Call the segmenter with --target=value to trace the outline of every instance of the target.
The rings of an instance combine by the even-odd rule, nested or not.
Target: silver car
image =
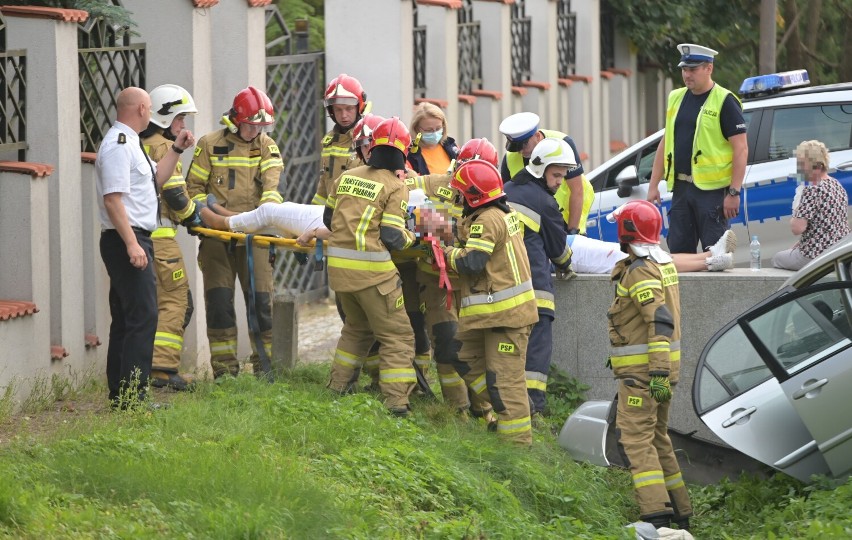
[[[848,237],[791,276],[777,292],[734,319],[711,338],[699,358],[693,386],[693,403],[696,413],[712,432],[728,445],[752,458],[805,482],[813,475],[844,477],[852,473],[852,237]],[[593,401],[582,404],[563,426],[558,442],[576,459],[607,466],[613,458],[613,411],[610,402]]]

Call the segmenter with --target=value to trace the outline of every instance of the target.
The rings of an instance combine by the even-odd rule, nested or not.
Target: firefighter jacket
[[[521,328],[536,323],[538,319],[535,298],[519,214],[498,203],[477,208],[461,220],[458,237],[465,247],[445,247],[448,266],[461,275],[461,304],[459,315],[460,330],[485,329],[498,327]]]
[[[406,184],[409,190],[422,189],[437,211],[441,211],[448,219],[456,220],[461,218],[462,208],[457,201],[458,197],[456,191],[450,187],[450,176],[446,174],[433,174],[429,175],[410,177],[406,179]],[[439,271],[434,266],[434,257],[430,251],[418,259],[418,281],[423,282],[429,280],[437,282],[439,278]],[[453,289],[457,289],[459,285],[459,278],[457,274],[450,272],[448,276]]]
[[[554,285],[551,270],[551,263],[563,271],[570,268],[572,252],[566,241],[567,237],[567,229],[556,201],[542,179],[536,178],[525,169],[514,176],[504,187],[510,206],[517,212],[523,227],[523,237],[528,257],[539,315],[540,313],[555,317]]]
[[[172,221],[170,225],[163,221],[163,226],[171,228],[192,215],[195,210],[195,203],[189,197],[186,184],[182,174],[182,164],[179,160],[172,175],[161,188],[161,218]],[[159,162],[172,145],[172,141],[168,139],[161,133],[155,133],[143,140],[143,148],[154,162]],[[168,231],[160,234],[168,235]]]
[[[365,165],[346,172],[340,176],[333,186],[332,193],[327,199],[326,208],[332,210],[329,244],[327,251],[329,286],[337,292],[352,292],[383,284],[398,276],[396,267],[391,259],[390,250],[401,250],[410,247],[415,241],[414,234],[406,229],[408,189],[394,172]]]
[[[610,359],[616,379],[635,378],[647,383],[652,375],[668,376],[672,383],[677,383],[680,366],[680,302],[677,270],[672,262],[661,264],[648,257],[637,257],[631,253],[629,257],[618,262],[613,269],[611,279],[615,284],[615,299],[607,314],[611,347]]]
[[[268,202],[280,203],[284,200],[278,190],[280,176],[283,170],[283,162],[278,148],[274,140],[264,133],[260,133],[253,141],[247,142],[226,129],[222,129],[202,136],[197,143],[187,179],[187,185],[190,196],[197,202],[206,198],[206,194],[213,194],[222,206],[234,212],[254,211],[260,204]]]
[[[325,205],[330,191],[334,183],[343,172],[363,164],[353,147],[352,130],[341,132],[337,125],[325,135],[322,141],[320,173],[315,195],[310,204]]]

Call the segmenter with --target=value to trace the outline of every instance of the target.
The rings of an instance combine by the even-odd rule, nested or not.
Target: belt
[[[144,236],[149,237],[152,235],[151,231],[146,230],[139,227],[133,226],[131,226],[131,229],[135,232]]]
[[[683,181],[691,183],[694,183],[694,179],[692,175],[688,175],[680,173],[676,174],[676,180]]]

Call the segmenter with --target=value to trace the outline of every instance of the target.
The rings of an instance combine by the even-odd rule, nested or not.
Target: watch
[[[741,192],[731,187],[727,187],[727,195],[729,195],[733,197],[739,196]]]

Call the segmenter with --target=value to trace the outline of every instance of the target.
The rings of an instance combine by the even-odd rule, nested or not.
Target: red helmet
[[[397,116],[384,120],[377,125],[372,133],[372,141],[369,148],[371,153],[376,146],[389,146],[401,151],[405,157],[407,155],[411,140],[410,132],[403,122]]]
[[[351,105],[357,106],[358,115],[363,114],[366,104],[366,94],[363,89],[361,84],[357,79],[346,74],[340,74],[329,82],[324,95],[324,103],[330,114],[332,105],[336,104]]]
[[[486,203],[504,196],[503,183],[500,173],[494,165],[481,159],[472,159],[461,164],[453,174],[450,184],[451,187],[456,189],[463,195],[469,206],[476,208]]]
[[[633,200],[616,209],[607,219],[617,223],[618,237],[620,243],[646,243],[659,244],[662,227],[662,217],[657,207],[647,200]]]
[[[486,161],[497,167],[498,165],[498,158],[497,151],[493,144],[485,138],[476,138],[470,140],[463,145],[460,150],[456,159],[459,165],[464,162],[473,159],[478,159]]]
[[[354,147],[358,148],[370,142],[373,132],[379,124],[385,120],[385,118],[371,113],[368,113],[359,120],[355,125],[352,131]]]
[[[232,109],[230,114],[234,123],[238,125],[244,123],[256,125],[271,125],[274,121],[274,109],[271,101],[266,93],[252,86],[249,86],[238,93],[234,99]]]

